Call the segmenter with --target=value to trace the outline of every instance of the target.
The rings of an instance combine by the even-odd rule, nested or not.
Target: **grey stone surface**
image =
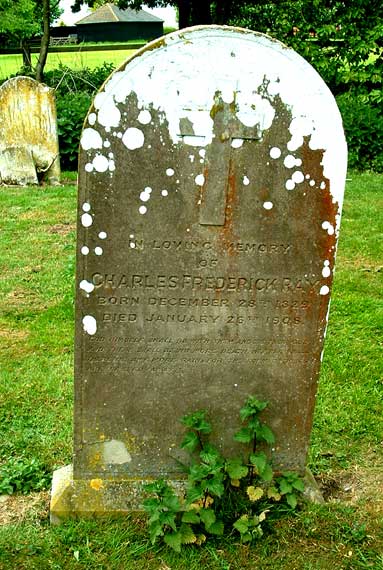
[[[290,49],[260,34],[216,27],[191,29],[146,48],[115,73],[96,97],[83,129],[79,168],[79,210],[77,276],[75,376],[76,388],[74,478],[80,480],[100,479],[131,480],[162,476],[180,478],[178,446],[183,434],[178,418],[203,407],[214,421],[213,441],[227,454],[239,453],[231,438],[239,425],[239,410],[249,394],[270,401],[264,418],[277,435],[271,458],[276,469],[287,468],[304,472],[331,290],[346,164],[346,148],[339,114],[334,99],[314,70]]]

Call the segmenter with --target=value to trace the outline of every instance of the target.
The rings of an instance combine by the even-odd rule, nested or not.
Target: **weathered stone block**
[[[0,180],[3,184],[16,185],[38,184],[40,179],[44,177],[51,185],[60,183],[60,167],[54,90],[28,77],[19,76],[6,81],[0,88]]]
[[[214,420],[213,442],[227,455],[238,454],[240,447],[231,439],[239,423],[239,410],[249,394],[270,401],[264,418],[277,436],[270,455],[275,469],[293,469],[304,473],[330,298],[346,168],[346,148],[340,115],[333,97],[315,70],[292,50],[265,36],[250,31],[212,26],[185,30],[144,48],[112,75],[95,98],[86,120],[81,140],[78,220],[75,376],[75,447],[72,486],[86,485],[97,478],[106,489],[118,482],[127,497],[136,483],[160,476],[175,481],[182,479],[179,417],[194,410],[206,409]],[[117,512],[126,499],[118,500],[100,511]],[[66,514],[79,512],[78,502]]]

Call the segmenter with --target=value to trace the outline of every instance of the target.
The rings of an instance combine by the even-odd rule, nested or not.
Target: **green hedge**
[[[371,170],[377,172],[383,172],[383,88],[377,84],[369,86],[361,83],[357,85],[353,84],[349,85],[344,84],[342,92],[336,99],[341,112],[344,124],[349,153],[349,167],[358,171]],[[58,125],[61,165],[63,170],[77,170],[79,141],[84,120],[94,95],[114,69],[112,64],[106,63],[94,69],[85,68],[79,71],[72,71],[69,67],[62,66],[45,74],[45,82],[56,90]]]

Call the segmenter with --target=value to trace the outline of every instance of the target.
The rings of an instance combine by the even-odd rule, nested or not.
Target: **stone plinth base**
[[[52,489],[50,507],[50,524],[59,524],[64,520],[70,518],[81,518],[121,516],[130,512],[142,510],[142,502],[144,495],[144,486],[149,480],[136,479],[126,480],[111,480],[98,478],[83,480],[73,479],[73,469],[71,464],[55,471],[53,475]],[[308,469],[304,478],[305,490],[303,495],[306,500],[316,503],[324,503],[323,498],[314,478]],[[185,480],[172,481],[172,486],[181,496],[184,490]]]
[[[142,510],[142,500],[145,495],[144,486],[151,480],[133,479],[129,480],[105,479],[98,478],[82,480],[73,478],[73,468],[71,464],[55,471],[53,475],[50,509],[50,524],[58,524],[67,518],[82,518],[118,516]],[[171,481],[175,489],[182,493],[186,481]]]

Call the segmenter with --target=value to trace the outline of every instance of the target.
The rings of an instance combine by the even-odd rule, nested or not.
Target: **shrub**
[[[91,95],[85,92],[79,92],[75,93],[68,93],[62,96],[58,96],[56,101],[57,107],[57,115],[60,155],[61,168],[65,170],[76,170],[77,168],[79,143],[84,120],[89,108],[92,99]]]
[[[70,93],[84,92],[92,94],[98,91],[98,90],[114,69],[113,63],[104,62],[103,64],[93,69],[86,67],[78,70],[74,70],[67,66],[60,64],[58,68],[50,71],[45,72],[44,79],[45,83],[56,90],[56,94],[63,95]]]
[[[369,94],[350,91],[337,97],[337,102],[342,115],[349,152],[349,167],[360,171],[367,170],[372,170],[378,172],[383,172],[383,91],[371,91]]]

